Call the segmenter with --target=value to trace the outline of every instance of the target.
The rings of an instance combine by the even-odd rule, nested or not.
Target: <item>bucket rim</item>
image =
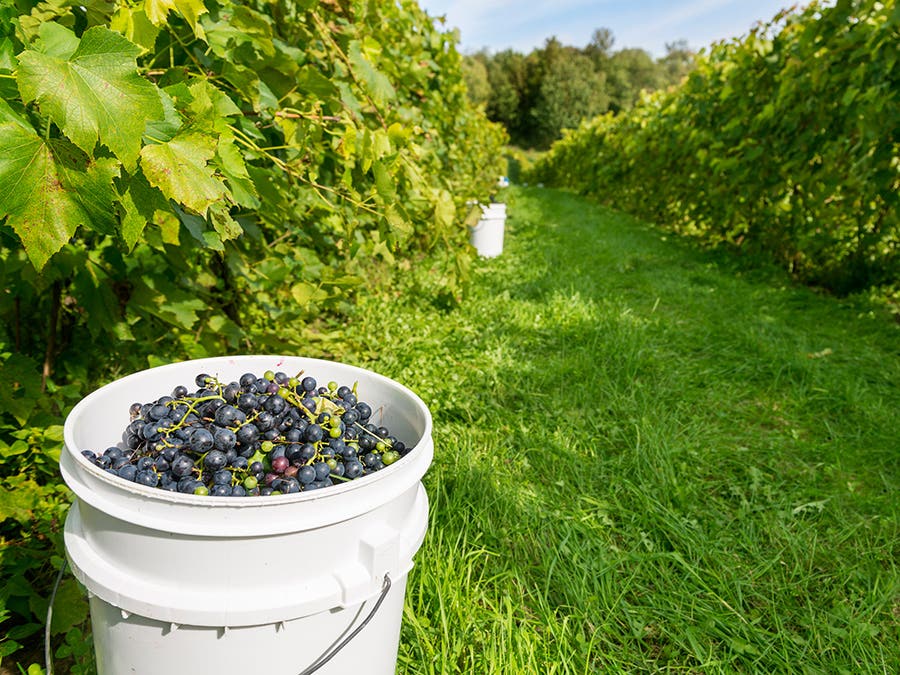
[[[293,355],[244,354],[200,358],[173,362],[137,371],[111,381],[95,390],[80,400],[67,415],[63,427],[63,454],[75,462],[75,468],[60,460],[64,479],[79,497],[85,497],[69,481],[76,481],[89,490],[94,490],[67,468],[85,472],[94,481],[99,481],[101,485],[136,496],[144,497],[155,502],[218,509],[239,509],[317,501],[363,489],[408,470],[415,459],[431,461],[433,420],[430,411],[421,398],[400,382],[371,370],[337,361]],[[126,387],[152,372],[158,374],[193,366],[201,369],[196,372],[209,371],[214,364],[235,365],[256,362],[267,362],[269,367],[277,367],[288,361],[301,360],[314,366],[337,367],[379,381],[407,397],[415,406],[424,419],[424,425],[419,437],[408,453],[398,461],[368,475],[313,491],[277,495],[246,497],[220,497],[179,493],[141,485],[115,476],[95,465],[82,455],[75,438],[75,428],[80,418],[88,408],[110,392],[111,388]]]

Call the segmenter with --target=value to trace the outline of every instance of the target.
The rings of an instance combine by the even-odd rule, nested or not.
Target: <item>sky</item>
[[[645,49],[654,57],[665,56],[666,44],[683,38],[694,51],[709,46],[713,41],[744,36],[758,21],[768,21],[783,8],[795,4],[789,0],[473,0],[419,0],[419,5],[433,17],[446,16],[445,30],[460,29],[459,49],[464,53],[471,53],[485,47],[492,53],[509,48],[524,54],[543,46],[547,38],[554,36],[564,45],[582,47],[588,44],[595,29],[609,27],[615,39],[612,50],[637,47]]]

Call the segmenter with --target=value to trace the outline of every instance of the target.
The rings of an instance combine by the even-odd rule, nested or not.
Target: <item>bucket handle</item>
[[[318,657],[312,664],[302,671],[299,675],[310,675],[318,670],[340,652],[372,619],[382,604],[391,587],[391,582],[389,574],[385,572],[381,592],[372,609],[362,622],[338,644]]]

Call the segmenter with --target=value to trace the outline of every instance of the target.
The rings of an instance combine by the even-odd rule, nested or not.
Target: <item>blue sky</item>
[[[603,27],[611,29],[615,39],[613,51],[627,47],[641,47],[656,57],[664,55],[666,43],[685,38],[695,51],[716,41],[745,35],[757,21],[768,21],[781,9],[795,4],[788,0],[555,0],[548,1],[518,0],[419,0],[419,4],[433,17],[446,16],[445,29],[459,28],[460,34],[459,48],[464,52],[473,52],[485,47],[494,52],[509,48],[525,53],[543,45],[547,38],[554,35],[564,44],[581,47],[588,43],[594,30]]]

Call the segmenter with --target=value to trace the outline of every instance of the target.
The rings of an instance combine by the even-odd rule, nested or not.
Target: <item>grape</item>
[[[126,464],[117,470],[117,475],[122,478],[129,481],[134,481],[137,473],[137,469],[134,465],[130,464]]]
[[[254,443],[259,439],[260,431],[256,425],[252,423],[248,423],[240,428],[236,433],[237,442],[246,447]]]
[[[247,411],[254,410],[258,405],[258,396],[252,393],[242,393],[238,399],[238,407],[242,410]]]
[[[211,450],[205,457],[203,462],[204,468],[214,472],[217,471],[225,466],[227,462],[225,454],[218,450]]]
[[[150,418],[153,420],[160,420],[167,416],[170,410],[164,405],[158,404],[154,404],[151,408],[148,413]]]
[[[323,462],[318,462],[313,465],[315,472],[317,480],[323,480],[329,476],[331,470],[327,463]]]
[[[145,470],[143,471],[138,471],[134,480],[140,484],[151,487],[156,487],[159,479],[158,474],[151,470]]]
[[[214,473],[212,480],[213,484],[224,484],[231,485],[232,477],[232,472],[226,469],[220,469]]]
[[[236,408],[229,404],[225,404],[216,409],[214,418],[216,423],[222,427],[228,427],[235,423],[238,412]]]
[[[385,427],[371,423],[372,405],[358,400],[355,388],[332,381],[320,387],[314,377],[267,370],[262,377],[246,372],[236,381],[221,383],[213,376],[202,372],[193,379],[197,388],[192,393],[184,384],[173,388],[172,393],[144,403],[135,402],[129,405],[129,422],[122,434],[122,442],[98,452],[88,448],[81,451],[85,459],[119,479],[155,488],[187,494],[238,497],[249,497],[288,494],[319,489],[362,477],[396,463],[411,450]]]
[[[356,478],[362,474],[363,470],[363,466],[358,460],[354,459],[347,462],[345,462],[345,476],[352,479]]]
[[[314,443],[322,440],[324,436],[324,429],[318,424],[309,424],[305,430],[304,435],[305,440],[311,443]]]
[[[193,451],[199,454],[208,452],[214,446],[214,437],[206,428],[198,428],[191,435],[189,441],[190,446]]]
[[[181,478],[191,475],[194,465],[193,461],[186,455],[181,455],[176,457],[171,464],[170,469],[174,476]]]
[[[235,433],[229,429],[218,429],[214,435],[214,447],[219,450],[226,452],[234,448],[237,443],[237,437]]]

